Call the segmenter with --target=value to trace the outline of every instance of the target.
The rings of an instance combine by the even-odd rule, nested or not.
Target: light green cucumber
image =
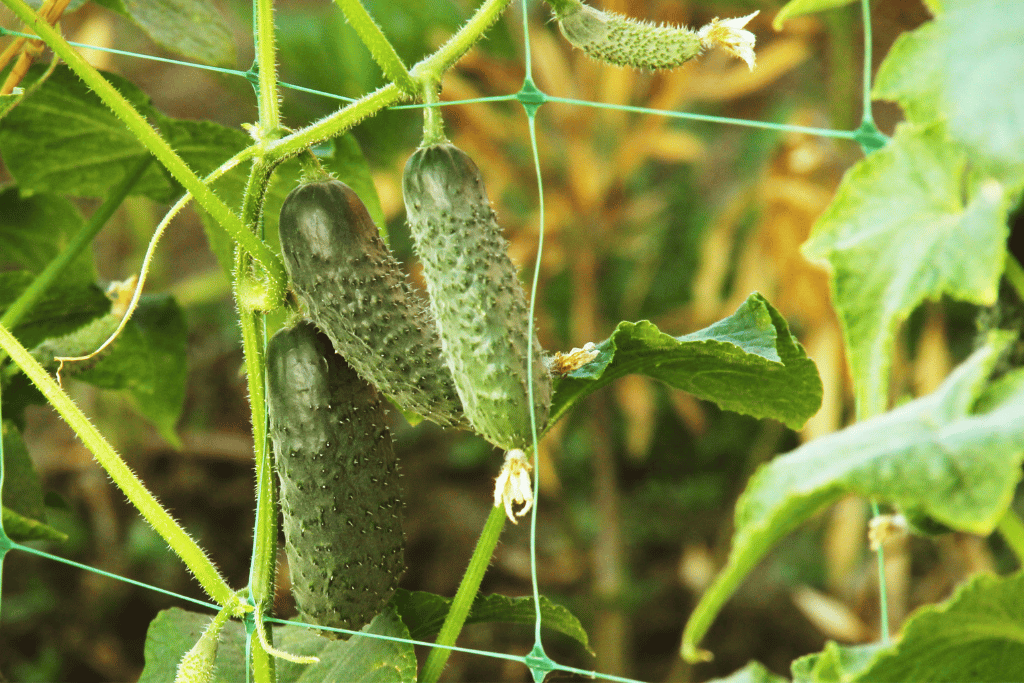
[[[526,448],[532,443],[527,358],[532,353],[535,414],[538,430],[545,425],[551,401],[551,379],[537,338],[528,339],[529,312],[526,297],[508,254],[508,247],[489,201],[477,166],[466,154],[448,142],[419,148],[410,158],[404,172],[403,190],[409,224],[421,262],[445,355],[466,414],[475,430],[495,445],[505,449]]]
[[[467,426],[451,374],[442,357],[438,333],[425,302],[411,290],[405,276],[381,238],[362,201],[351,188],[335,179],[301,184],[287,196],[281,211],[280,238],[284,260],[296,292],[315,324],[329,336],[335,347],[362,377],[396,402],[401,407],[445,426]]]
[[[330,340],[311,323],[305,321],[276,333],[268,343],[267,362],[269,426],[280,484],[280,498],[293,595],[302,619],[318,625],[358,630],[383,609],[393,593],[404,570],[404,544],[399,474],[383,404],[376,390],[362,379],[335,351]]]
[[[563,36],[574,46],[582,50],[592,58],[609,64],[654,70],[675,68],[700,55],[704,47],[697,32],[682,26],[659,25],[635,19],[611,12],[602,11],[576,1],[556,3],[555,12]]]

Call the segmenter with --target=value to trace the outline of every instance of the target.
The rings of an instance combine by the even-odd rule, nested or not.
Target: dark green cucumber
[[[528,304],[487,195],[477,165],[464,153],[448,142],[417,149],[405,167],[403,189],[409,224],[421,262],[441,340],[466,415],[475,429],[492,443],[505,449],[524,448],[532,443],[528,388],[527,357],[532,354],[534,409],[538,430],[544,427],[551,401],[551,378],[542,357],[542,349],[535,336],[528,340]]]
[[[297,294],[317,326],[328,335],[336,348],[360,375],[404,408],[446,426],[467,425],[450,371],[442,359],[436,328],[424,301],[411,290],[404,274],[381,239],[362,201],[349,186],[335,180],[302,184],[288,195],[281,210],[280,239],[285,263]]]
[[[280,483],[280,497],[293,594],[302,618],[318,625],[359,630],[387,604],[404,569],[404,544],[399,470],[386,422],[385,410],[377,391],[360,377],[333,348],[330,340],[311,323],[304,321],[294,327],[280,330],[269,342],[267,352],[269,425]]]

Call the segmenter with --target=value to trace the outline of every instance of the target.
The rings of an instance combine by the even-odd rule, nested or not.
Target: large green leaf
[[[398,589],[392,601],[415,640],[426,640],[438,633],[449,611],[452,599],[427,592]],[[477,594],[465,624],[499,622],[529,624],[535,624],[536,615],[533,598],[528,596],[514,598],[496,594],[488,595]],[[542,626],[567,635],[583,645],[591,653],[588,636],[581,623],[568,609],[540,596]]]
[[[23,193],[49,192],[101,198],[149,153],[91,90],[67,67],[58,67],[49,79],[6,116],[0,129],[0,151],[10,172],[17,180]],[[133,188],[133,193],[145,195],[159,201],[168,201],[173,193],[171,183],[158,165],[151,165]],[[152,117],[155,113],[146,95],[127,80],[114,74],[103,74],[144,116]]]
[[[340,681],[411,682],[416,680],[416,660],[413,645],[371,638],[354,636],[344,641],[327,639],[317,634],[316,630],[295,626],[274,626],[274,646],[293,654],[318,656],[321,660],[319,664],[298,665],[277,659],[277,683],[334,683]],[[159,613],[150,625],[145,646],[145,667],[138,683],[166,683],[174,679],[175,670],[182,655],[192,647],[211,620],[211,616],[173,608]],[[211,683],[236,683],[247,680],[244,643],[245,633],[241,624],[230,622],[223,629]],[[409,638],[408,631],[392,608],[388,608],[364,628],[362,632],[397,638]]]
[[[1024,15],[1017,0],[944,0],[942,12],[931,22],[900,38],[879,70],[874,97],[899,101],[913,121],[925,123],[938,119],[947,121],[949,137],[968,148],[972,159],[991,162],[1019,181],[1024,175],[1024,90],[1018,86],[1024,79]]]
[[[803,252],[810,258],[824,260],[830,266],[833,302],[842,320],[860,416],[872,416],[885,411],[888,381],[897,328],[922,301],[946,296],[981,305],[994,304],[1005,257],[1009,197],[995,181],[980,182],[967,172],[965,154],[946,140],[941,124],[924,127],[900,126],[890,145],[869,155],[847,173],[834,200],[815,225]]]
[[[796,660],[793,665],[794,681],[798,683],[901,683],[908,681],[994,683],[1024,680],[1024,574],[1018,573],[1009,577],[977,575],[957,591],[952,598],[943,604],[924,607],[911,616],[904,625],[899,641],[887,647],[880,645],[845,647],[830,643],[823,652]]]
[[[214,3],[204,0],[122,0],[128,15],[159,45],[171,51],[207,64],[231,67],[235,66],[235,55],[234,37],[230,28]]]
[[[732,315],[700,331],[678,337],[665,334],[649,321],[620,323],[610,338],[596,345],[597,357],[587,364],[556,380],[549,426],[581,398],[627,374],[644,374],[717,404],[724,409],[761,418],[774,418],[792,428],[800,428],[821,406],[822,388],[816,367],[793,336],[781,315],[760,295],[755,293]]]
[[[298,627],[277,627],[275,631],[275,641],[287,651],[302,655],[313,655],[320,658],[320,664],[305,666],[282,662],[278,663],[278,683],[332,683],[339,681],[386,683],[413,683],[417,675],[417,662],[413,644],[355,636],[345,641],[331,640],[318,636],[315,630]],[[388,605],[362,632],[397,638],[410,639],[409,632],[393,607]]]
[[[173,444],[179,444],[174,429],[184,401],[186,373],[186,350],[187,328],[182,311],[169,294],[143,295],[138,308],[108,353],[92,368],[74,376],[75,378],[105,389],[127,390],[137,410],[157,427],[163,437]]]
[[[794,683],[839,683],[855,680],[872,662],[886,646],[880,643],[850,646],[841,646],[829,640],[822,652],[808,655],[794,660],[791,667]]]
[[[905,623],[901,640],[888,651],[883,653],[856,679],[863,682],[894,683],[910,680],[926,680],[938,683],[964,681],[979,683],[1024,680],[1024,574],[1018,573],[1011,577],[977,576],[964,586],[945,604],[922,608]]]
[[[69,333],[108,311],[111,302],[95,284],[75,284],[73,277],[69,282],[62,279],[54,283],[25,315],[13,331],[22,344],[30,348],[47,338]],[[4,312],[29,285],[35,276],[27,270],[0,271],[0,313]]]
[[[21,197],[17,187],[10,187],[0,192],[0,268],[5,270],[16,268],[38,274],[64,249],[83,224],[82,216],[74,205],[62,197],[52,194],[38,194],[28,197]],[[84,285],[93,282],[96,278],[91,249],[87,248],[62,272],[61,279],[65,285]]]
[[[1024,458],[1024,383],[1008,382],[1017,391],[1006,393],[984,413],[970,413],[992,369],[1010,339],[1002,333],[990,345],[974,353],[934,393],[810,443],[759,468],[736,504],[735,531],[728,562],[691,616],[684,635],[684,654],[689,658],[700,656],[696,646],[717,612],[747,574],[774,544],[817,512],[850,493],[914,509],[954,529],[980,534],[990,534],[1010,504]]]

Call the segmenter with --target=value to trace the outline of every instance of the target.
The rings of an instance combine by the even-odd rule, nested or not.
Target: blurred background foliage
[[[547,103],[536,118],[547,212],[537,325],[544,348],[563,351],[606,338],[620,320],[652,319],[665,333],[684,335],[730,314],[753,291],[761,291],[785,316],[817,364],[825,387],[824,406],[801,433],[726,412],[636,375],[623,379],[560,423],[541,445],[538,542],[540,591],[571,609],[586,625],[596,657],[552,635],[547,651],[566,664],[653,681],[701,680],[731,672],[753,657],[783,674],[794,657],[820,649],[826,638],[867,643],[879,635],[877,572],[865,545],[866,503],[849,499],[784,542],[730,603],[705,641],[717,660],[691,668],[677,656],[684,619],[728,552],[733,502],[757,464],[849,422],[851,409],[840,328],[830,306],[826,276],[804,261],[798,250],[847,167],[862,154],[853,144],[816,137]],[[193,212],[176,221],[159,250],[150,290],[172,292],[187,311],[189,379],[180,452],[172,449],[119,398],[72,384],[75,397],[152,489],[197,538],[236,586],[246,584],[253,517],[252,450],[236,320],[225,277],[207,246],[200,222]],[[712,19],[762,11],[749,27],[759,36],[755,71],[717,51],[670,73],[654,75],[599,65],[570,50],[540,2],[530,10],[534,81],[553,96],[849,130],[859,122],[861,43],[859,15],[853,6],[790,21],[779,34],[770,28],[776,0],[604,1],[600,7],[649,19],[698,26]],[[174,598],[17,552],[5,561],[0,669],[10,681],[128,681],[139,675],[146,624]],[[486,515],[501,456],[480,439],[425,424],[411,429],[396,413],[393,426],[406,480],[407,588],[453,595]],[[71,540],[48,549],[87,565],[201,598],[185,569],[112,487],[90,455],[48,408],[31,413],[26,441],[48,488],[51,519]],[[450,135],[480,166],[517,262],[529,273],[537,254],[539,211],[526,119],[518,103],[455,105],[444,109]],[[331,3],[288,0],[276,5],[282,80],[342,95],[358,96],[382,84],[382,74]],[[235,127],[256,117],[253,91],[243,79],[90,51],[92,63],[128,76],[171,116],[214,120]],[[965,574],[1001,563],[1001,548],[955,533],[933,540],[904,540],[891,548],[886,567],[893,628],[914,606],[944,598]],[[971,348],[974,308],[932,303],[907,324],[895,374],[897,397],[928,393]],[[399,177],[421,134],[419,112],[387,112],[354,130],[371,164],[395,252],[417,280],[417,267],[404,221]],[[524,79],[519,6],[514,8],[444,81],[443,100],[515,93]],[[470,0],[365,1],[406,62],[414,62],[441,44],[470,14]],[[166,208],[134,197],[118,213],[94,245],[100,278],[123,279],[138,268],[148,236]],[[62,21],[71,39],[150,54],[165,54],[120,17],[89,3]],[[513,595],[529,593],[528,525],[508,527],[482,590]],[[876,64],[898,34],[928,19],[918,0],[873,2]],[[512,663],[455,653],[445,674],[449,681],[529,681],[528,670]],[[525,655],[532,644],[532,629],[480,624],[463,632],[465,646]],[[284,90],[284,122],[295,127],[335,110],[336,100]],[[241,70],[252,60],[249,4],[232,0],[218,4],[235,30]],[[891,132],[900,112],[882,103],[874,110],[882,131]],[[278,584],[278,615],[293,615],[285,573]]]

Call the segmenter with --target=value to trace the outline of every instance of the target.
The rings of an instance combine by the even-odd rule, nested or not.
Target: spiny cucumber
[[[685,27],[651,24],[614,13],[601,11],[580,2],[567,2],[563,8],[555,11],[561,32],[570,43],[595,59],[609,64],[654,70],[675,68],[699,55],[704,47],[697,32]]]
[[[400,268],[381,239],[363,203],[351,188],[335,179],[302,184],[288,195],[281,210],[280,229],[281,250],[295,290],[315,324],[329,336],[335,347],[364,379],[395,400],[398,405],[445,426],[467,425],[450,372],[443,361],[435,324],[422,298],[414,294]]]
[[[532,442],[528,389],[527,358],[532,353],[534,408],[538,430],[544,427],[551,401],[551,380],[537,338],[528,339],[529,312],[526,299],[477,167],[465,153],[447,142],[419,148],[408,161],[404,171],[403,190],[409,224],[421,262],[441,340],[465,413],[474,428],[492,443],[505,449],[527,448]]]
[[[269,425],[280,483],[282,514],[293,593],[302,618],[318,625],[359,630],[387,604],[404,569],[404,545],[398,465],[386,423],[384,407],[376,390],[362,379],[334,349],[329,339],[307,320],[274,334],[267,347]]]

